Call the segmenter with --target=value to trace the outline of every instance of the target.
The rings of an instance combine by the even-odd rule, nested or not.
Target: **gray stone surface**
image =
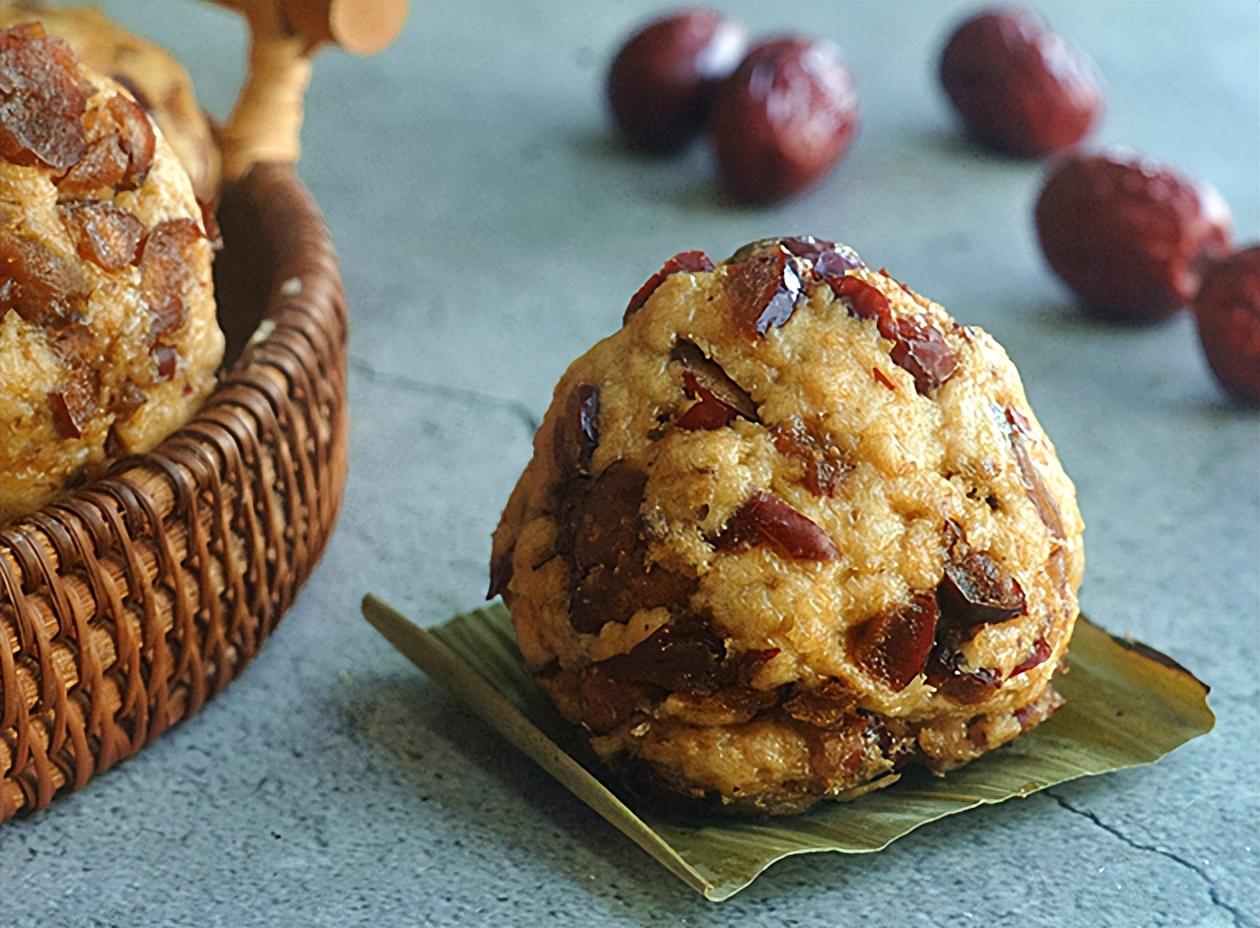
[[[934,57],[950,23],[966,8],[952,3],[729,5],[758,32],[804,27],[842,43],[861,87],[865,114],[859,142],[841,168],[814,194],[776,210],[737,210],[716,205],[703,151],[661,164],[626,155],[608,139],[598,90],[603,66],[620,36],[650,8],[628,3],[419,4],[400,44],[372,61],[331,53],[319,62],[312,89],[303,173],[334,227],[352,305],[353,464],[344,517],[321,568],[254,667],[222,698],[138,757],[39,815],[0,828],[1,922],[7,925],[207,926],[489,924],[1248,926],[1260,921],[1260,725],[1256,673],[1260,634],[1260,431],[1255,417],[1224,405],[1204,364],[1188,317],[1151,330],[1119,331],[1080,320],[1039,259],[1029,217],[1039,169],[977,153],[956,138],[933,78]],[[795,858],[719,908],[702,901],[476,722],[394,652],[358,617],[358,598],[371,589],[429,625],[479,601],[490,532],[563,365],[615,326],[627,295],[673,251],[698,246],[720,256],[752,237],[806,231],[846,241],[1005,343],[1077,487],[1089,527],[1084,608],[1102,623],[1164,649],[1212,684],[1218,729],[1154,766],[1081,783],[934,824],[875,856]],[[1260,5],[1207,2],[1045,5],[1051,20],[1097,58],[1111,89],[1101,141],[1128,143],[1213,179],[1234,207],[1241,239],[1256,239],[1260,217]],[[229,13],[197,4],[115,0],[107,9],[185,55],[212,109],[225,110],[238,77],[242,31]]]

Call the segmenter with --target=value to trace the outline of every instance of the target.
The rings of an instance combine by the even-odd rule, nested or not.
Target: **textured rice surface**
[[[599,754],[614,765],[676,793],[770,812],[796,811],[823,797],[848,797],[913,760],[940,772],[1008,741],[1058,707],[1050,682],[1071,635],[1083,565],[1082,528],[1073,488],[1027,403],[1017,372],[997,342],[838,246],[805,238],[757,242],[711,271],[699,253],[678,256],[633,299],[625,326],[574,362],[563,377],[494,538],[492,582],[510,606],[525,661],[568,719],[586,727]]]
[[[211,270],[212,246],[186,171],[145,113],[118,85],[81,67],[67,46],[33,24],[0,31],[0,520],[37,508],[59,490],[95,475],[120,454],[147,451],[191,416],[213,389],[224,340],[216,322]]]

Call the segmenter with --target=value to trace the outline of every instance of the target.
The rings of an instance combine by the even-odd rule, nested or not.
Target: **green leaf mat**
[[[1206,702],[1208,687],[1170,659],[1144,645],[1115,638],[1083,617],[1077,622],[1070,650],[1071,672],[1055,680],[1067,704],[1052,718],[1008,745],[942,778],[909,769],[898,783],[849,803],[824,803],[802,816],[762,820],[669,812],[613,792],[597,777],[600,771],[577,733],[560,718],[523,668],[506,608],[497,603],[455,618],[429,631],[421,628],[370,595],[363,602],[364,615],[399,651],[670,871],[713,902],[731,898],[775,862],[792,855],[817,852],[866,853],[878,851],[921,825],[985,804],[1020,797],[1069,780],[1149,763],[1213,728],[1214,717]]]

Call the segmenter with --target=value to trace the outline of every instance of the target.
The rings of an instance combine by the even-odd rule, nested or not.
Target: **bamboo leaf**
[[[1070,651],[1071,672],[1055,681],[1067,704],[1053,717],[1016,741],[940,779],[915,768],[891,787],[871,793],[852,803],[826,803],[802,816],[761,820],[663,811],[613,791],[597,776],[601,771],[574,730],[562,720],[523,668],[507,611],[498,604],[462,615],[430,631],[420,628],[371,595],[363,600],[363,614],[395,647],[508,740],[683,881],[715,902],[730,898],[775,862],[791,855],[816,852],[867,853],[878,851],[920,826],[977,806],[1023,796],[1069,780],[1149,763],[1212,728],[1215,720],[1206,700],[1208,687],[1166,656],[1143,645],[1118,639],[1082,617],[1077,624]]]

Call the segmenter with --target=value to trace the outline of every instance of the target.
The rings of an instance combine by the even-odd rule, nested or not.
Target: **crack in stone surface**
[[[1212,904],[1230,914],[1235,928],[1260,928],[1254,919],[1222,898],[1215,882],[1208,874],[1203,867],[1173,852],[1157,846],[1143,843],[1131,839],[1117,828],[1101,820],[1094,812],[1076,807],[1061,796],[1047,789],[1044,794],[1066,811],[1086,819],[1099,828],[1135,850],[1156,854],[1170,860],[1198,876],[1205,885]]]
[[[350,368],[371,383],[392,387],[409,392],[434,395],[473,404],[484,404],[509,412],[527,427],[531,435],[540,428],[540,421],[524,402],[498,397],[475,390],[428,382],[408,375],[377,370],[371,363],[359,356],[352,354],[348,357]]]

